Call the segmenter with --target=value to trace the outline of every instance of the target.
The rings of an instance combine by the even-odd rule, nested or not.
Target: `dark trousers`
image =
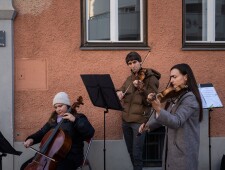
[[[142,153],[143,155],[143,148],[145,140],[145,133],[139,136],[137,136],[138,132],[138,130],[141,124],[137,123],[131,123],[123,121],[122,126],[124,137],[128,152],[130,156],[131,160],[132,163],[134,168],[133,170],[142,170],[143,164]]]

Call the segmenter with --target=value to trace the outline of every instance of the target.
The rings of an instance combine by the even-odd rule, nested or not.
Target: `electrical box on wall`
[[[5,40],[5,31],[0,30],[0,47],[5,47],[5,43],[6,45]]]
[[[21,58],[23,59],[16,59],[15,62],[15,89],[16,91],[31,90],[47,90],[48,85],[47,84],[47,62],[45,58],[37,59]]]

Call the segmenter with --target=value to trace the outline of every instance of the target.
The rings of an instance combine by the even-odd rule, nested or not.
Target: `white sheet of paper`
[[[223,107],[223,106],[215,89],[212,85],[211,87],[199,87],[199,89],[202,99],[203,108],[208,108]]]

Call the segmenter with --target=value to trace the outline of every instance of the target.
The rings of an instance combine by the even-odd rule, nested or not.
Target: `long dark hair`
[[[180,64],[174,65],[170,70],[170,71],[174,69],[178,69],[182,75],[187,75],[187,79],[188,91],[192,91],[193,93],[196,97],[197,101],[199,105],[200,110],[199,117],[199,122],[201,122],[203,118],[203,113],[201,97],[199,92],[197,83],[195,77],[191,68],[188,64],[182,63]]]

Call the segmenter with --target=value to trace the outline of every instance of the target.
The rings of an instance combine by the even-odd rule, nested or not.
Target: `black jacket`
[[[70,160],[77,164],[81,164],[83,159],[83,153],[84,141],[89,139],[93,137],[95,131],[93,127],[88,120],[86,116],[82,114],[78,114],[76,117],[75,122],[71,122],[66,120],[65,119],[60,127],[60,128],[71,137],[72,141],[72,145],[70,150],[67,156],[66,157],[67,160]],[[42,139],[48,131],[56,127],[57,126],[57,122],[55,122],[51,124],[48,121],[40,130],[33,134],[27,137],[27,139],[31,138],[34,140],[34,144],[41,142]]]

